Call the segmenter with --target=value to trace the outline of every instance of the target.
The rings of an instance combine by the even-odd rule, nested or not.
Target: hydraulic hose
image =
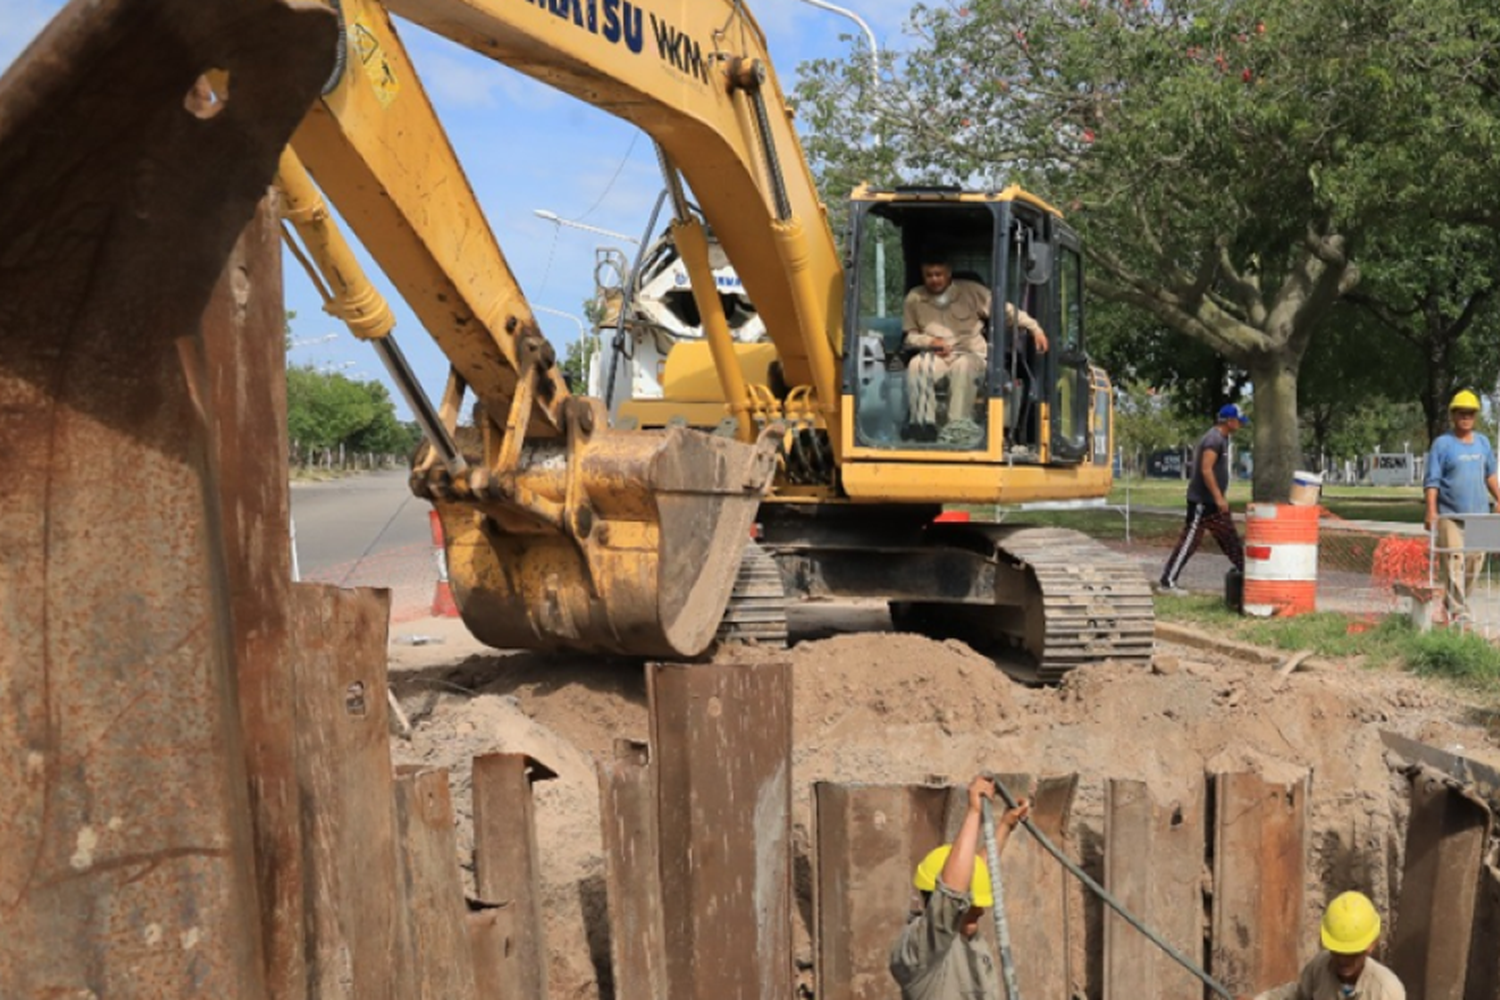
[[[1069,858],[1027,817],[1022,822],[1042,847],[1046,850],[1107,905],[1159,948],[1226,1000],[1235,1000],[1234,994],[1195,963],[1159,936],[1132,914],[1110,893]],[[998,776],[990,775],[991,779],[1008,808],[1015,808],[1017,803]],[[997,892],[997,925],[999,897]],[[986,819],[988,827],[988,809]],[[994,867],[994,860],[989,863]]]
[[[1008,1000],[1022,1000],[1016,978],[999,864],[999,853],[995,836],[995,828],[991,805],[989,799],[982,799],[982,830],[994,901],[993,910],[996,927],[1001,969]]]

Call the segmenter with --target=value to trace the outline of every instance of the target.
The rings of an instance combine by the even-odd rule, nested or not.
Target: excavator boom
[[[282,162],[280,181],[287,212],[330,298],[330,309],[381,349],[418,413],[435,413],[429,438],[437,447],[414,470],[413,489],[438,507],[445,530],[449,570],[464,619],[476,636],[498,647],[581,649],[669,657],[696,655],[714,638],[757,507],[775,472],[776,433],[748,433],[739,441],[679,427],[643,432],[610,429],[599,401],[572,397],[440,125],[385,8],[367,0],[340,0],[350,56],[298,129]],[[390,316],[306,174],[312,175],[451,361],[453,375],[441,409],[431,408],[401,369]],[[475,427],[458,427],[464,391],[477,397]]]
[[[851,201],[851,273],[846,274],[758,27],[738,0],[332,0],[345,26],[347,60],[296,133],[282,173],[292,218],[350,329],[381,344],[391,338],[369,285],[306,185],[293,182],[300,159],[451,360],[453,373],[440,410],[409,392],[435,449],[417,465],[413,489],[436,504],[447,532],[448,567],[465,621],[478,637],[500,647],[570,647],[655,656],[696,655],[712,640],[722,618],[727,634],[784,631],[783,584],[804,595],[886,596],[896,627],[962,637],[983,648],[1019,654],[1025,676],[1048,681],[1091,659],[1137,659],[1149,651],[1151,601],[1137,569],[1081,535],[930,525],[944,501],[990,503],[1101,498],[1110,486],[1109,383],[1083,349],[1081,248],[1055,208],[1016,187],[969,193],[943,187],[856,190]],[[688,278],[703,341],[673,347],[649,430],[612,429],[599,402],[570,395],[398,38],[392,13],[637,125],[654,139],[673,216],[665,230]],[[909,351],[904,299],[936,252],[984,294],[987,311],[1053,331],[1053,346],[1024,340],[1015,321],[972,328],[986,343],[951,371]],[[712,273],[710,228],[762,319],[775,362],[733,341]],[[457,426],[464,394],[477,397],[475,428]],[[399,384],[413,382],[389,345],[381,349]],[[711,368],[723,419],[702,387]],[[746,545],[752,522],[762,526],[762,546]],[[691,411],[701,430],[681,425]]]

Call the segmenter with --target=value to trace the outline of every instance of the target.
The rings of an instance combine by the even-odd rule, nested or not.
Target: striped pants
[[[1189,501],[1183,530],[1162,571],[1161,584],[1174,587],[1180,575],[1197,548],[1206,529],[1212,534],[1221,549],[1237,570],[1244,572],[1245,565],[1242,545],[1230,515],[1219,511],[1216,506]]]

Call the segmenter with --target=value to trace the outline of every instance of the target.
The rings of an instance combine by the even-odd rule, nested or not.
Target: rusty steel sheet
[[[522,979],[518,965],[518,956],[513,946],[517,913],[513,906],[487,906],[480,910],[468,912],[465,917],[474,971],[476,1000],[523,1000],[526,996],[521,990]],[[617,1000],[623,1000],[616,991]]]
[[[815,920],[817,995],[822,1000],[884,1000],[892,995],[893,983],[889,970],[889,954],[911,905],[913,871],[924,855],[944,841],[944,820],[948,794],[946,787],[843,784],[817,781],[813,788],[816,847]]]
[[[1267,781],[1251,773],[1221,773],[1214,776],[1213,899],[1211,913],[1211,975],[1237,995],[1253,993],[1296,980],[1300,971],[1299,952],[1305,941],[1302,928],[1307,849],[1306,810],[1307,776],[1288,782]]]
[[[1453,780],[1429,768],[1417,765],[1409,770],[1411,806],[1405,845],[1405,855],[1394,929],[1390,939],[1389,964],[1414,1000],[1463,1000],[1481,871],[1493,821],[1489,810],[1477,797],[1457,787]],[[1493,939],[1484,943],[1487,950],[1494,947]]]
[[[230,252],[273,176],[277,155],[331,67],[337,30],[327,11],[266,0],[214,5],[187,0],[99,0],[68,5],[0,78],[0,452],[6,467],[0,498],[0,787],[7,790],[0,812],[0,995],[258,998],[266,995],[246,769],[235,705],[230,593],[210,427],[215,417],[202,365],[201,317]],[[200,73],[216,67],[234,79],[233,109],[202,119],[186,107]]]
[[[791,931],[791,801],[792,689],[790,664],[775,661],[754,663],[650,664],[647,668],[650,734],[657,777],[657,808],[669,1000],[759,1000],[793,995]]]
[[[203,365],[212,415],[211,429],[232,614],[234,658],[248,775],[268,991],[273,1000],[301,1000],[307,993],[307,965],[304,952],[303,875],[295,751],[295,669],[289,648],[291,576],[284,326],[279,218],[274,198],[268,195],[233,249],[203,316]]]
[[[1104,885],[1124,907],[1190,959],[1205,964],[1203,872],[1207,848],[1204,784],[1199,779],[1168,801],[1158,801],[1144,781],[1113,778],[1106,783],[1104,833]],[[1112,910],[1103,915],[1103,1000],[1133,1000],[1147,996],[1156,1000],[1202,1000],[1204,993],[1202,982]]]
[[[1422,764],[1446,774],[1483,801],[1493,813],[1500,810],[1500,770],[1473,759],[1452,753],[1382,729],[1381,738],[1386,747],[1411,764]]]
[[[308,996],[321,1000],[396,1000],[400,866],[396,829],[394,775],[390,754],[386,664],[389,609],[389,592],[298,583],[292,590],[291,620],[296,676],[296,758],[301,811]]]
[[[446,769],[399,768],[396,779],[396,811],[401,860],[401,920],[404,928],[398,996],[405,1000],[476,1000],[473,956],[462,882],[458,868],[454,818]]]
[[[541,904],[540,872],[533,801],[533,784],[555,778],[557,773],[536,759],[520,753],[493,753],[472,759],[472,798],[475,882],[480,901],[514,907],[516,911],[511,942],[516,954],[517,996],[542,999],[548,995],[548,957]]]
[[[665,956],[655,803],[650,770],[648,745],[638,741],[616,740],[613,759],[598,765],[614,991],[615,1000],[659,1000],[665,993]]]
[[[1500,941],[1500,868],[1487,864],[1481,873],[1471,937],[1471,946],[1463,1000],[1493,1000],[1500,995],[1500,951],[1494,944]]]
[[[1017,986],[1023,998],[1068,997],[1071,972],[1068,950],[1067,873],[1024,826],[1012,832],[1001,854],[1000,864]],[[1000,778],[1013,795],[1028,795],[1032,801],[1032,823],[1059,847],[1066,848],[1069,818],[1077,784],[1077,774],[1036,778],[1022,774],[1001,774]],[[997,824],[1005,804],[997,799],[994,812]]]

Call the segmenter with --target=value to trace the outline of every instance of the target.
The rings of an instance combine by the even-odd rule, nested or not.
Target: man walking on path
[[[1164,565],[1159,581],[1158,592],[1176,594],[1186,593],[1176,585],[1180,575],[1199,545],[1205,528],[1212,533],[1220,548],[1239,572],[1245,571],[1243,549],[1232,519],[1226,493],[1229,483],[1228,447],[1231,436],[1250,421],[1236,404],[1227,404],[1219,410],[1217,423],[1199,441],[1192,455],[1192,475],[1187,491],[1186,518],[1180,537]]]
[[[890,970],[899,986],[903,1000],[1001,1000],[1000,980],[989,949],[978,935],[979,923],[986,909],[995,905],[987,864],[978,856],[983,802],[995,796],[995,784],[983,775],[972,780],[968,790],[968,810],[954,842],[934,849],[919,863],[913,884],[921,894],[921,906],[914,908],[890,955]],[[1029,802],[1024,799],[995,820],[996,852],[1002,850],[1011,832],[1030,812]]]
[[[1405,989],[1392,971],[1371,957],[1380,935],[1381,922],[1377,911],[1369,899],[1359,892],[1350,891],[1340,895],[1329,904],[1321,922],[1320,939],[1324,949],[1304,966],[1298,980],[1258,994],[1254,1000],[1405,1000]]]
[[[1467,595],[1479,573],[1484,554],[1465,555],[1462,525],[1454,516],[1489,513],[1492,499],[1500,503],[1500,487],[1496,474],[1496,457],[1487,438],[1474,430],[1480,403],[1474,392],[1462,389],[1450,402],[1451,432],[1441,435],[1433,442],[1426,461],[1424,479],[1425,508],[1424,527],[1431,533],[1436,524],[1435,548],[1443,567],[1446,611],[1450,622],[1468,619]]]

